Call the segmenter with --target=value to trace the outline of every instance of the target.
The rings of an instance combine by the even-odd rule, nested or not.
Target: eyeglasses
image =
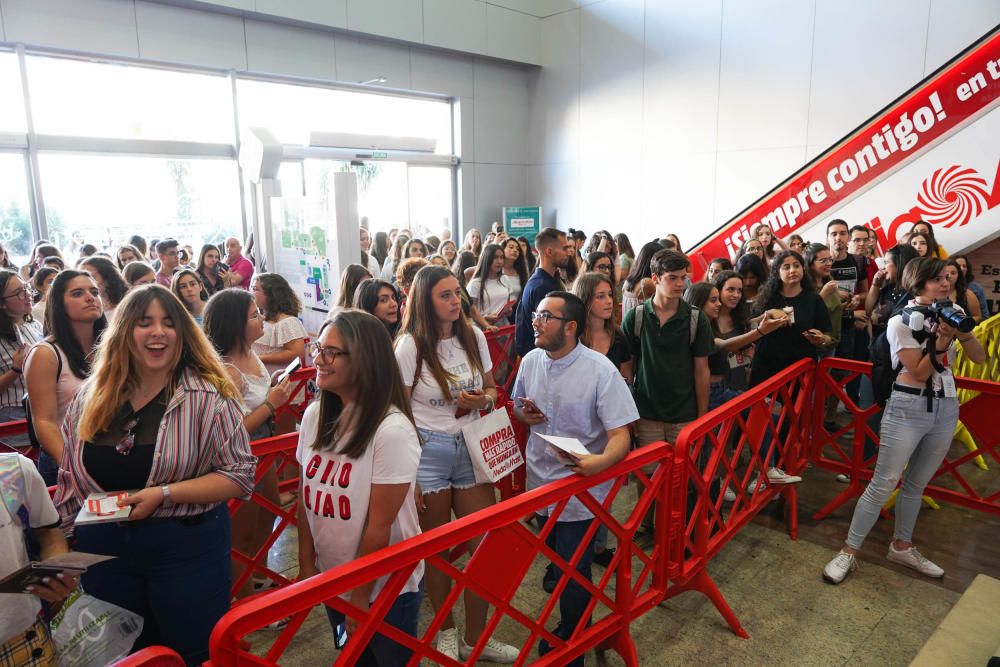
[[[610,273],[612,268],[611,264],[600,264],[594,266],[594,269],[601,272]]]
[[[317,342],[313,342],[309,344],[309,351],[312,357],[321,357],[324,363],[333,364],[339,356],[349,356],[349,352],[341,350],[337,348],[328,346],[324,347]]]
[[[11,294],[6,296],[1,297],[3,300],[21,298],[26,295],[32,299],[37,293],[34,289],[28,286],[23,286],[25,287],[20,288]]]
[[[833,264],[834,260],[831,258],[827,257],[825,258],[821,258],[814,260],[816,263],[825,265],[828,264]]]
[[[547,324],[551,320],[557,320],[565,322],[572,321],[568,318],[557,316],[546,311],[536,312],[531,313],[532,322],[540,321],[543,326]]]

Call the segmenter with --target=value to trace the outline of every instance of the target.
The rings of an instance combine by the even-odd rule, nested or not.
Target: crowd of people
[[[625,234],[544,228],[533,239],[509,237],[497,223],[487,234],[471,229],[460,246],[447,233],[415,239],[406,229],[360,233],[361,262],[343,268],[335,307],[311,343],[299,317],[303,306],[282,275],[256,271],[238,238],[194,250],[169,237],[148,243],[141,236],[106,252],[81,242],[75,258],[40,240],[25,267],[13,266],[0,247],[0,422],[29,418],[31,447],[37,448],[37,469],[23,458],[0,455],[0,474],[26,480],[0,489],[22,489],[25,513],[0,527],[1,577],[38,558],[74,550],[114,556],[81,575],[86,592],[144,616],[144,627],[134,649],[161,643],[178,651],[190,665],[206,659],[211,629],[232,604],[231,582],[243,565],[230,560],[230,548],[253,554],[268,537],[274,517],[246,503],[230,521],[224,502],[256,493],[280,503],[275,472],[256,480],[250,441],[299,430],[296,459],[301,467],[298,544],[299,577],[304,579],[496,503],[493,485],[478,482],[461,429],[501,405],[485,334],[511,324],[521,364],[512,391],[515,418],[529,426],[526,461],[529,489],[572,475],[594,475],[617,463],[634,447],[676,438],[685,425],[800,360],[832,356],[865,360],[873,338],[886,337],[897,376],[881,419],[881,445],[874,480],[858,503],[845,546],[822,571],[835,584],[857,567],[856,554],[888,495],[903,478],[889,559],[935,577],[944,573],[913,546],[913,531],[922,492],[947,451],[958,410],[950,368],[957,340],[974,362],[986,356],[974,335],[943,319],[916,331],[903,318],[947,298],[977,322],[990,314],[963,256],[947,258],[926,222],[917,224],[904,241],[878,256],[870,229],[832,219],[825,244],[777,238],[768,226],[755,227],[735,258],[716,258],[698,283],[676,235],[652,240],[635,250]],[[37,584],[0,609],[0,657],[29,656],[6,664],[53,664],[45,617],[78,583],[62,575]],[[451,579],[437,568],[417,567],[385,619],[414,636],[424,594],[436,612],[449,598]],[[439,652],[466,659],[486,631],[489,604],[467,589],[462,619],[448,615],[435,640]],[[295,359],[316,369],[317,398],[305,409],[301,424],[274,417],[292,393],[280,371]],[[547,539],[552,550],[569,561],[595,517],[575,499],[556,517]],[[126,491],[131,514],[125,523],[73,524],[89,493]],[[560,593],[557,636],[567,640],[584,618],[590,595],[572,580]],[[802,483],[764,438],[751,486]],[[583,578],[610,564],[616,550],[602,528],[576,567]],[[410,651],[378,633],[365,649],[362,664],[405,663]],[[555,457],[542,436],[576,437],[590,454]],[[512,664],[520,649],[488,636],[481,659]],[[872,384],[859,378],[847,385],[848,398],[863,407],[875,403]],[[337,646],[353,633],[358,621],[327,609]],[[356,606],[366,610],[385,582],[379,580],[344,594]],[[550,564],[540,585],[552,593],[561,573]],[[606,499],[611,482],[590,489],[597,501]],[[235,598],[254,593],[252,577]],[[542,512],[534,518],[540,529],[551,517]],[[653,532],[652,512],[642,530]],[[55,485],[54,505],[44,490]]]

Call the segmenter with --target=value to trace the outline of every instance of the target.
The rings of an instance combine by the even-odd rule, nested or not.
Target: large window
[[[219,241],[230,235],[242,237],[239,187],[235,161],[227,160],[44,154],[40,156],[41,178],[45,184],[45,206],[50,238],[62,247],[73,231],[83,231],[86,240],[100,246],[115,246],[133,234],[140,234],[149,239],[171,235],[197,249],[202,243]]]
[[[358,215],[368,219],[369,227],[372,231],[387,231],[392,228],[409,228],[415,236],[439,235],[445,229],[452,229],[452,195],[451,168],[416,166],[394,161],[370,162],[352,165],[343,161],[319,159],[308,159],[301,162],[287,162],[282,164],[279,173],[283,196],[291,199],[303,196],[315,200],[318,211],[330,208],[324,200],[333,190],[333,173],[350,170],[356,174],[358,186]]]
[[[24,156],[19,153],[0,153],[0,241],[16,265],[24,264],[31,251],[32,241],[29,194],[27,185]]]
[[[27,130],[24,109],[24,104],[19,65],[16,54],[9,52],[0,52],[0,88],[3,92],[4,101],[0,106],[0,132],[23,133]]]
[[[252,197],[241,197],[237,153],[237,114],[242,128],[264,126],[286,145],[307,146],[311,131],[433,139],[435,155],[418,155],[405,162],[394,152],[375,162],[347,163],[339,152],[334,159],[302,159],[309,149],[283,167],[280,176],[287,196],[306,196],[322,203],[332,188],[332,173],[351,170],[358,175],[359,214],[368,217],[374,230],[406,226],[419,235],[436,234],[452,225],[454,169],[442,157],[453,153],[452,105],[448,100],[253,79],[222,72],[182,71],[162,67],[71,58],[39,51],[13,52],[0,50],[0,85],[6,102],[0,107],[0,239],[15,258],[28,255],[37,227],[56,245],[66,248],[71,234],[80,231],[86,241],[104,249],[120,244],[133,234],[159,238],[171,236],[194,246],[244,234]],[[30,98],[22,94],[22,71],[26,73]]]
[[[113,64],[96,63],[36,56],[27,58],[35,131],[41,134],[68,135],[125,139],[148,139],[207,142],[233,144],[235,130],[232,115],[231,86],[225,77]]]
[[[410,98],[251,80],[239,80],[237,84],[238,106],[241,128],[266,127],[281,143],[308,145],[310,131],[342,132],[346,133],[430,138],[435,140],[435,154],[452,154],[451,107],[447,101]]]

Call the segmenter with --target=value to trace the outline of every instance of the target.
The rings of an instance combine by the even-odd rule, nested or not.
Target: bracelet
[[[263,404],[265,406],[269,409],[270,413],[270,416],[273,417],[276,415],[276,409],[274,405],[268,400],[265,400]]]
[[[21,375],[24,373],[23,372],[22,368],[14,366],[11,366],[10,369],[13,372],[17,375]]]
[[[495,407],[495,400],[490,394],[484,394],[488,400],[488,406],[483,410],[492,412]]]
[[[756,328],[756,331],[760,336],[762,338],[766,335],[761,329],[760,324],[758,324]]]

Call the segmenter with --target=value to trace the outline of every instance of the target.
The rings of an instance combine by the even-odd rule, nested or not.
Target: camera
[[[961,333],[971,332],[975,326],[975,321],[954,306],[950,300],[940,300],[928,306],[918,304],[906,307],[902,312],[902,320],[914,333],[916,339],[921,340],[930,331],[933,324],[940,321],[945,323],[954,328]],[[925,335],[917,337],[918,332]]]

